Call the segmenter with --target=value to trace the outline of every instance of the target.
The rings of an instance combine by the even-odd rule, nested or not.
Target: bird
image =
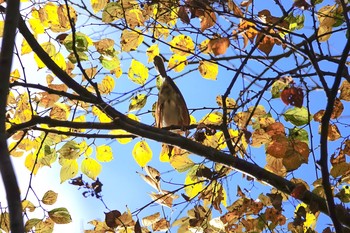
[[[153,61],[155,67],[160,75],[163,79],[163,82],[160,88],[158,95],[158,100],[156,106],[155,114],[156,122],[156,127],[160,128],[169,127],[180,127],[182,131],[187,126],[189,126],[190,122],[190,118],[188,109],[184,98],[179,89],[171,78],[167,75],[164,64],[164,61],[162,57],[156,54]]]

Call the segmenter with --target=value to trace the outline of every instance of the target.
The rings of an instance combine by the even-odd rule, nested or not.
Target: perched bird
[[[173,81],[166,73],[163,59],[159,56],[155,56],[153,61],[156,68],[164,80],[160,88],[158,96],[158,102],[157,102],[155,115],[156,121],[156,127],[161,128],[165,127],[174,126],[184,127],[190,125],[190,118],[187,106],[185,101],[180,91]]]

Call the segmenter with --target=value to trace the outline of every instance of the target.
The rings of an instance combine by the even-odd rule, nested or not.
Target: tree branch
[[[13,0],[11,1],[7,1],[6,15],[1,48],[0,61],[0,78],[1,82],[0,89],[0,142],[0,170],[5,188],[9,208],[10,220],[10,226],[11,232],[18,233],[24,232],[24,227],[22,213],[21,199],[19,189],[16,178],[15,172],[10,159],[7,142],[5,122],[6,122],[6,113],[7,97],[9,90],[9,79],[11,70],[16,33],[19,16],[19,0]]]
[[[325,112],[322,118],[321,125],[321,137],[320,141],[321,149],[321,157],[319,163],[321,167],[322,179],[322,184],[325,191],[327,206],[329,213],[330,218],[331,218],[335,228],[336,232],[341,233],[342,231],[342,227],[337,215],[334,201],[333,196],[332,188],[329,180],[330,176],[329,177],[328,160],[328,140],[329,124],[332,112],[333,112],[334,104],[345,68],[346,60],[348,56],[350,49],[350,42],[348,39],[343,51],[337,71],[333,85],[330,92],[328,96],[328,100]]]

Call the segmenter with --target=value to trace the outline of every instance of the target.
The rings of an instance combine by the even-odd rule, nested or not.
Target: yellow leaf
[[[109,2],[104,9],[102,15],[102,21],[106,23],[110,23],[114,21],[115,20],[120,19],[124,16],[123,12],[125,12],[123,8],[120,4],[119,2]]]
[[[77,175],[78,171],[78,164],[76,160],[64,159],[59,161],[63,162],[62,163],[62,166],[60,172],[60,182],[62,183],[69,179],[73,178]]]
[[[86,118],[85,115],[80,115],[82,116],[75,117],[73,120],[73,122],[86,122]]]
[[[35,158],[33,154],[31,153],[27,155],[25,161],[25,166],[29,171],[33,172],[33,173],[35,176],[38,170],[41,166],[40,164],[36,163],[35,162]]]
[[[66,142],[58,151],[59,155],[66,159],[77,159],[79,157],[80,153],[80,149],[79,144],[78,144],[74,141],[73,140]]]
[[[112,119],[110,118],[103,112],[98,108],[95,106],[93,106],[92,109],[92,113],[96,116],[97,116],[101,123],[107,123],[112,122]]]
[[[57,10],[58,10],[58,6],[51,2],[48,2],[44,7],[45,12],[47,15],[47,20],[46,24],[60,25],[59,24],[59,20]]]
[[[108,75],[103,78],[101,83],[99,85],[98,83],[98,88],[102,95],[103,94],[110,94],[114,88],[115,86],[115,82],[113,77],[112,79],[112,77]]]
[[[222,119],[222,113],[216,111],[208,114],[200,120],[200,123],[209,124],[219,125],[221,124],[223,120]]]
[[[185,179],[185,180],[184,184],[186,185],[185,190],[187,196],[192,199],[193,198],[199,194],[203,189],[203,184],[201,181],[200,183],[198,179],[192,179],[194,178],[190,175],[187,175]]]
[[[185,67],[187,64],[187,60],[186,56],[182,56],[177,54],[173,54],[175,55],[172,55],[170,59],[169,58],[168,68],[173,69],[177,72],[181,72]]]
[[[232,111],[232,109],[236,107],[236,102],[233,98],[227,97],[225,100],[227,111],[228,112]],[[218,105],[218,106],[223,107],[222,97],[223,96],[219,95],[216,97],[216,101]]]
[[[183,56],[187,56],[193,53],[195,45],[191,38],[191,37],[184,35],[177,35],[179,36],[175,36],[170,43],[170,48],[173,53]]]
[[[206,137],[204,141],[204,145],[206,145],[220,150],[225,149],[227,145],[225,139],[225,138],[222,131],[218,131],[213,135],[206,135]]]
[[[147,163],[151,161],[152,157],[152,151],[147,142],[145,141],[140,141],[136,143],[133,149],[132,154],[135,160],[138,164],[140,167],[144,167],[148,164]]]
[[[162,144],[162,149],[160,153],[159,160],[162,162],[170,162],[170,158],[171,154],[169,156],[169,145],[165,144]]]
[[[92,153],[93,152],[93,148],[92,147],[87,145],[86,141],[82,141],[78,146],[79,146],[80,150],[81,151],[83,152],[85,157],[89,157]]]
[[[82,162],[81,166],[81,170],[85,175],[94,180],[96,180],[97,177],[100,173],[102,169],[102,168],[101,164],[97,162],[97,161],[92,158],[85,158]]]
[[[148,59],[148,63],[153,61],[154,57],[160,54],[160,50],[159,49],[158,44],[154,44],[152,45],[148,48],[146,54],[147,52]]]
[[[33,51],[32,50],[27,41],[23,38],[23,40],[21,46],[21,55],[24,55],[29,53]]]
[[[162,25],[158,25],[160,24],[156,25],[153,29],[153,33],[155,38],[161,39],[162,37],[166,40],[168,37],[170,33],[169,28]]]
[[[49,116],[54,119],[61,120],[67,120],[69,116],[70,112],[70,109],[68,109],[68,105],[67,105],[63,103],[55,103],[50,112]]]
[[[41,45],[41,46],[48,55],[52,58],[56,53],[56,49],[54,45],[50,42],[46,42],[42,44]],[[35,52],[34,55],[34,60],[35,60],[37,64],[39,69],[44,68],[45,66],[45,65],[41,60],[36,54]]]
[[[114,129],[116,130],[111,130],[109,133],[109,134],[114,135],[116,135],[116,138],[115,139],[121,144],[126,144],[132,141],[132,137],[123,137],[124,134],[125,135],[129,135],[131,134],[122,129]],[[118,136],[122,136],[122,137],[118,137]]]
[[[129,113],[131,111],[139,110],[144,107],[147,101],[147,95],[143,94],[138,94],[134,96],[130,99],[129,110],[128,109]]]
[[[194,166],[194,162],[190,159],[189,159],[187,154],[175,154],[170,157],[170,162],[171,166],[179,172],[183,172],[188,170],[189,169]],[[173,151],[175,149],[174,147]]]
[[[35,209],[36,208],[33,203],[28,200],[23,200],[22,203],[22,210],[24,213],[27,209],[31,212],[33,212]]]
[[[124,130],[119,129],[117,130],[112,130],[110,133],[110,134],[118,136],[129,135],[131,134],[129,133]],[[116,140],[121,144],[126,144],[130,142],[134,138],[130,137],[116,137]]]
[[[58,193],[55,192],[51,190],[48,190],[44,195],[42,199],[42,202],[47,205],[51,205],[55,203],[57,199]]]
[[[106,145],[96,146],[96,159],[101,162],[109,162],[113,160],[113,155],[112,148],[110,146]]]
[[[207,61],[200,61],[199,64],[199,71],[203,78],[209,79],[212,80],[216,80],[218,73],[218,64],[216,63],[211,62]]]
[[[148,78],[148,69],[145,65],[138,61],[133,59],[131,62],[131,64],[128,73],[128,77],[134,82],[140,85],[144,85],[146,81]]]
[[[39,20],[41,19],[31,18],[27,21],[29,21],[29,24],[31,28],[34,32],[34,34],[41,34],[45,32],[45,29],[41,21]]]
[[[197,121],[196,120],[194,116],[190,115],[190,125],[195,124],[196,124]]]
[[[66,70],[66,62],[64,56],[59,52],[60,53],[56,53],[52,58],[55,63],[63,70]]]
[[[135,121],[140,122],[139,118],[134,114],[130,113],[126,114],[127,117]]]
[[[208,39],[206,39],[200,43],[199,48],[201,52],[205,54],[209,54],[211,51],[209,48],[209,44],[210,40]]]
[[[136,9],[131,9],[125,12],[125,19],[127,23],[128,26],[133,29],[136,27],[141,26],[143,26],[145,20],[141,11],[142,10]]]
[[[10,78],[11,83],[18,80],[20,78],[20,74],[18,69],[15,69],[15,70],[11,72],[10,76],[11,80]]]
[[[94,12],[95,13],[96,13],[105,8],[108,2],[108,0],[90,0],[90,3],[92,8]]]
[[[121,45],[122,51],[127,52],[129,52],[137,49],[140,44],[142,43],[143,39],[144,39],[142,34],[135,31],[123,30],[121,37],[120,43]]]
[[[315,229],[316,224],[317,220],[317,219],[316,215],[312,213],[312,212],[307,209],[309,209],[307,205],[304,203],[300,203],[296,208],[296,213],[299,209],[300,208],[304,208],[306,211],[305,220],[303,224],[304,226],[305,231],[303,232],[306,232],[307,228]]]
[[[4,21],[0,21],[0,37],[4,36],[3,35],[4,23]]]

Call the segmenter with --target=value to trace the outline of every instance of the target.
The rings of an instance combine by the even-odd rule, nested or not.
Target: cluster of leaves
[[[25,224],[25,232],[29,232],[33,231],[41,233],[52,232],[55,224],[67,224],[72,221],[71,217],[68,211],[65,207],[55,208],[50,210],[46,210],[47,206],[50,206],[56,203],[58,195],[59,194],[51,190],[47,190],[41,199],[38,199],[38,205],[34,205],[30,200],[24,199],[22,202],[22,209],[24,214],[28,219]],[[1,209],[0,220],[0,229],[7,233],[10,232],[10,222],[9,213]],[[40,210],[40,209],[44,211],[44,218],[37,218],[29,217],[30,215],[34,214]]]
[[[56,2],[39,3],[29,10],[27,22],[35,38],[47,35],[52,39],[40,44],[50,59],[76,83],[97,98],[92,100],[80,93],[51,73],[46,75],[46,84],[33,84],[26,76],[24,71],[14,70],[11,74],[11,90],[9,91],[6,122],[11,142],[8,149],[14,157],[26,156],[25,165],[34,176],[43,167],[57,162],[61,165],[60,179],[62,183],[77,176],[80,171],[95,182],[89,184],[80,177],[73,179],[71,183],[88,190],[82,194],[100,197],[102,184],[98,178],[102,171],[103,164],[113,161],[112,146],[105,144],[99,145],[98,138],[116,139],[121,144],[130,143],[136,136],[114,123],[119,119],[112,118],[106,109],[115,104],[127,112],[126,116],[136,124],[140,121],[137,114],[149,106],[150,97],[154,87],[149,84],[152,70],[143,61],[151,62],[156,55],[169,53],[168,68],[176,72],[183,72],[193,65],[203,78],[214,80],[218,79],[219,67],[227,69],[234,77],[225,94],[216,97],[218,106],[211,108],[197,121],[195,116],[198,110],[192,109],[191,124],[196,126],[191,139],[208,147],[248,160],[254,160],[252,151],[264,145],[266,164],[257,163],[272,173],[285,177],[309,161],[310,152],[315,152],[316,147],[312,145],[311,123],[322,122],[326,109],[311,114],[309,103],[304,103],[305,96],[308,100],[313,86],[303,79],[303,68],[313,65],[321,81],[322,88],[327,92],[316,58],[295,42],[293,37],[304,40],[306,35],[295,32],[304,28],[305,16],[304,10],[315,9],[320,2],[313,2],[312,6],[303,0],[295,2],[288,11],[280,4],[282,17],[274,16],[269,9],[254,10],[253,1],[243,1],[239,5],[232,1],[200,1],[196,0],[155,2],[90,0],[91,6],[66,1],[64,5]],[[179,147],[163,144],[159,159],[184,175],[184,181],[180,189],[168,191],[161,188],[161,172],[147,165],[153,158],[152,148],[144,138],[136,142],[131,153],[138,165],[145,169],[146,175],[140,174],[141,178],[157,191],[150,194],[152,201],[172,209],[179,190],[184,190],[181,196],[186,203],[196,203],[195,207],[187,211],[187,215],[172,223],[158,212],[145,217],[141,221],[129,210],[123,213],[117,210],[108,212],[104,221],[92,220],[93,229],[86,232],[165,231],[177,226],[180,232],[192,231],[237,232],[260,232],[266,229],[272,230],[287,223],[281,200],[289,200],[279,192],[262,194],[255,199],[249,198],[238,188],[238,199],[231,204],[227,203],[228,192],[222,182],[232,175],[233,169],[219,163],[197,162],[190,157],[190,152]],[[338,128],[344,107],[342,101],[350,101],[350,84],[345,79],[340,88],[340,95],[335,101],[328,133],[328,140],[332,142],[344,138],[330,160],[332,167],[329,173],[334,179],[333,187],[339,190],[335,195],[342,203],[349,203],[349,186],[337,187],[349,183],[350,166],[346,159],[350,152],[349,136],[342,136]],[[345,21],[343,5],[337,2],[332,5],[323,6],[315,13],[311,14],[317,33],[305,41],[309,43],[315,42],[321,48],[321,43],[329,40],[337,26],[341,32]],[[318,206],[295,206],[294,220],[288,223],[288,230],[296,232],[313,231],[319,211]],[[67,223],[71,220],[68,212],[64,207],[48,211],[48,219],[29,219],[25,227],[39,232],[43,224],[51,226],[46,232],[52,231],[53,223]],[[102,38],[95,39],[83,32],[83,27],[77,27],[83,14],[89,15],[92,24],[104,25],[107,29]],[[35,52],[24,35],[21,47],[21,56],[25,58],[32,54],[39,70],[47,67],[47,62]],[[124,73],[138,88],[120,95],[116,93],[116,82]],[[253,79],[235,98],[228,97],[238,75]],[[281,72],[274,63],[292,54],[298,68]],[[244,70],[244,66],[251,58],[264,65],[266,70],[256,75]],[[314,182],[313,193],[326,198],[321,178]],[[298,199],[310,188],[305,182],[293,191],[292,196]],[[239,50],[240,68],[232,68],[231,56],[234,50]],[[130,54],[131,60],[127,72],[123,71],[124,65],[121,61],[124,54]],[[134,56],[146,46],[145,57]],[[25,209],[34,210],[35,206],[28,202]],[[265,78],[267,69],[272,70],[271,77]],[[287,105],[287,109],[279,110],[279,103]],[[8,230],[8,220],[0,228]],[[305,58],[302,62],[295,54],[301,54]],[[256,50],[265,56],[253,56]],[[5,211],[0,219],[9,219]],[[121,103],[126,100],[130,101],[125,108]],[[274,50],[277,54],[270,60],[270,55]],[[0,37],[4,22],[0,21]],[[265,83],[259,91],[254,85],[260,87],[261,83]],[[261,99],[265,99],[265,106],[260,103]],[[107,36],[110,30],[113,36]]]

